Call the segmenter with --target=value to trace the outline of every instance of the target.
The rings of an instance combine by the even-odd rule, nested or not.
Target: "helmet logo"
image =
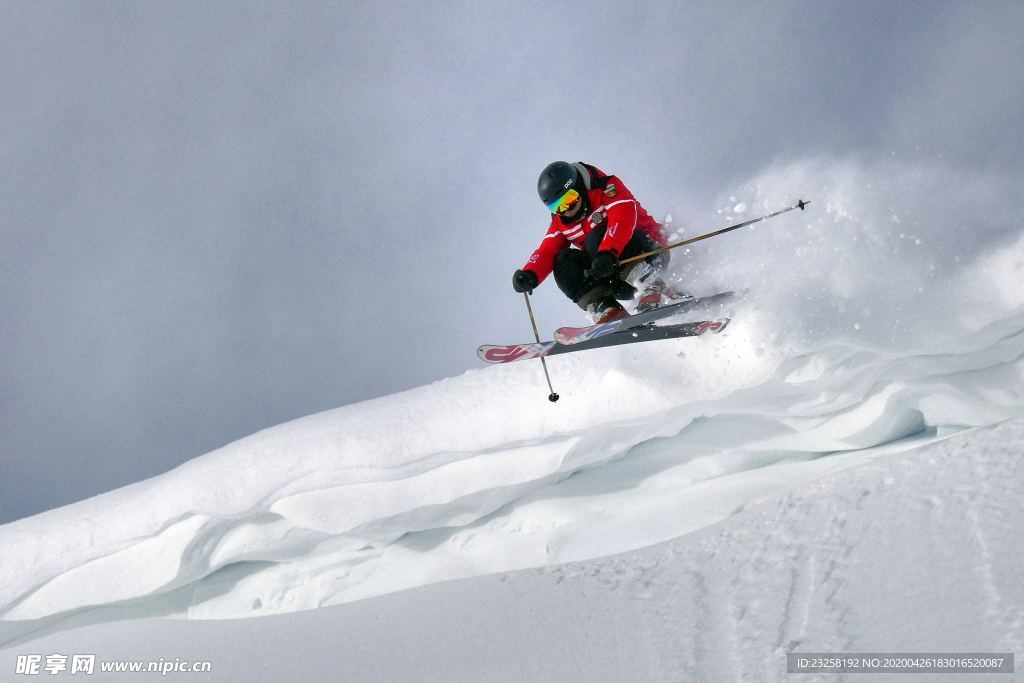
[[[574,179],[570,179],[564,183],[563,189],[569,189],[572,185],[574,181]]]

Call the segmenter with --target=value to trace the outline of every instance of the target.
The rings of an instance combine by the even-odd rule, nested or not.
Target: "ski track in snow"
[[[992,428],[959,435],[910,450],[908,456],[874,461],[808,483],[804,488],[760,503],[722,524],[658,546],[618,556],[540,569],[537,574],[559,584],[573,580],[590,605],[611,604],[620,620],[641,611],[644,631],[632,639],[653,649],[635,659],[652,680],[788,680],[785,664],[787,652],[979,651],[1022,652],[1024,588],[1019,579],[1020,558],[1024,556],[1024,537],[1020,533],[1024,502],[1016,486],[1024,477],[1024,462],[1018,453],[1024,441],[1024,420],[1016,419]],[[859,676],[805,675],[808,680],[859,680]],[[929,680],[957,680],[961,678],[929,675]]]

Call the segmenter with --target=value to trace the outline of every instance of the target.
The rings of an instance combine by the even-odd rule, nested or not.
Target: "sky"
[[[248,434],[289,419],[421,385],[479,367],[477,345],[528,340],[532,335],[523,302],[509,282],[544,233],[548,215],[536,196],[536,175],[553,159],[584,160],[621,176],[651,213],[721,228],[715,202],[739,183],[779,164],[806,159],[902,160],[965,178],[1024,176],[1020,132],[1024,118],[1024,3],[928,2],[400,3],[0,2],[0,461],[0,522],[11,521],[152,476]],[[547,282],[533,298],[542,330],[579,322],[580,313]]]

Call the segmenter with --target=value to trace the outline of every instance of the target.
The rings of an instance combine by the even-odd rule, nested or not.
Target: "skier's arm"
[[[612,188],[610,192],[606,189],[607,228],[598,251],[608,251],[618,258],[632,237],[637,226],[639,218],[639,208],[635,199],[632,194],[621,182],[616,176],[610,176],[606,188]]]
[[[552,226],[548,231],[540,245],[533,253],[523,269],[531,271],[537,275],[538,283],[543,282],[552,272],[555,258],[559,251],[569,246],[568,239],[559,231]]]

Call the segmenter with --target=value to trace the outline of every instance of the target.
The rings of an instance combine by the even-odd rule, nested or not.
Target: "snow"
[[[751,501],[780,494],[873,454],[1019,416],[1024,408],[1024,312],[1019,311],[964,337],[903,357],[838,343],[785,361],[756,381],[757,355],[730,379],[743,386],[715,395],[711,387],[668,409],[676,380],[694,367],[727,367],[728,356],[742,356],[747,345],[742,318],[722,336],[592,352],[551,367],[556,377],[573,376],[577,390],[552,407],[533,364],[478,370],[416,390],[311,416],[253,435],[156,478],[84,502],[4,526],[0,540],[3,563],[0,596],[4,619],[51,631],[103,615],[169,615],[196,618],[235,618],[310,609],[379,595],[436,581],[600,557],[665,541],[721,521]],[[855,460],[836,455],[857,452]]]
[[[729,199],[755,216],[794,203],[788,189],[828,179],[808,213],[793,212],[776,227],[734,233],[727,249],[711,241],[681,258],[675,279],[696,295],[735,286],[729,329],[718,335],[599,350],[548,359],[559,403],[549,404],[544,377],[536,361],[475,369],[424,387],[302,418],[252,435],[147,481],[0,527],[0,643],[6,655],[40,643],[100,642],[110,651],[147,633],[174,643],[236,638],[237,622],[203,626],[201,620],[247,619],[244,631],[268,639],[283,623],[313,643],[318,629],[342,629],[374,653],[372,615],[383,614],[396,631],[444,623],[454,634],[433,633],[393,666],[409,665],[431,645],[467,648],[473,627],[501,631],[501,617],[526,626],[525,612],[510,614],[509,594],[551,622],[531,638],[569,631],[561,659],[550,644],[535,664],[537,676],[711,678],[770,678],[788,649],[1022,649],[1022,598],[1012,576],[1021,556],[1020,463],[1024,386],[1024,236],[967,253],[933,209],[902,204],[903,186],[947,182],[905,167],[891,166],[885,190],[864,189],[879,169],[829,168],[809,162],[766,171]],[[469,678],[487,662],[472,650],[461,663],[434,663],[453,677]],[[890,233],[895,210],[925,239],[909,246]],[[946,192],[950,205],[988,202],[985,192],[962,182],[961,194]],[[622,614],[638,631],[617,642],[609,614]],[[364,674],[373,665],[350,652],[345,664]],[[469,596],[495,609],[472,617]],[[602,675],[587,666],[609,666],[621,676]],[[511,648],[503,672],[518,672]],[[153,617],[190,619],[188,626]]]
[[[846,465],[782,494],[750,502],[724,521],[661,544],[613,556],[438,584],[344,605],[258,619],[199,621],[152,619],[103,624],[48,636],[0,652],[0,666],[11,665],[15,653],[98,653],[105,660],[211,660],[212,675],[182,674],[171,678],[250,681],[309,680],[760,680],[785,681],[786,652],[866,652],[989,651],[1024,652],[1024,584],[1019,579],[1020,557],[1024,556],[1024,499],[1019,494],[1024,418],[993,427],[961,432],[946,439],[905,442],[901,451]],[[928,675],[927,681],[964,681],[962,676]],[[839,680],[807,674],[801,680]],[[972,675],[971,680],[1008,680]],[[893,681],[918,679],[900,674]],[[839,457],[858,461],[857,453]]]

